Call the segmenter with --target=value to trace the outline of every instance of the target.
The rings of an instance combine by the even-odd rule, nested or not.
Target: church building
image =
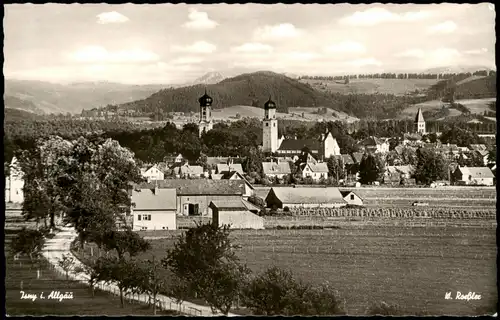
[[[213,100],[207,93],[205,88],[205,94],[201,97],[199,98],[200,108],[200,117],[198,126],[199,128],[199,135],[201,136],[203,132],[207,132],[213,129],[213,123],[211,115],[211,108]]]
[[[415,126],[415,131],[416,133],[425,134],[426,132],[426,124],[424,119],[423,114],[420,108],[419,108],[416,116],[414,124]]]

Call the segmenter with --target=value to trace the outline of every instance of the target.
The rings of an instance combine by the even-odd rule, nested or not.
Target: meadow
[[[352,315],[363,315],[373,305],[383,301],[398,306],[408,314],[451,315],[477,315],[495,312],[497,296],[496,287],[496,247],[495,228],[491,226],[445,225],[435,227],[383,226],[378,225],[352,227],[346,226],[331,230],[234,230],[231,235],[234,243],[241,246],[237,251],[239,257],[256,274],[273,265],[290,269],[300,279],[315,284],[329,282],[344,300],[347,312]],[[152,239],[153,251],[144,254],[145,259],[154,254],[158,257],[164,256],[166,249],[172,246],[181,231],[171,231],[161,239]],[[462,301],[458,300],[444,300],[445,293],[451,292],[454,298],[457,291],[464,293],[472,292],[481,295],[481,300]]]

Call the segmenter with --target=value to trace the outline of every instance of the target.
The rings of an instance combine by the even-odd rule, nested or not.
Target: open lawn
[[[428,111],[439,111],[444,104],[450,113],[449,116],[450,117],[458,116],[462,114],[459,110],[449,107],[449,103],[445,103],[439,100],[432,100],[413,105],[407,108],[400,112],[399,117],[402,118],[411,118],[415,116],[419,108],[421,108],[423,112]],[[489,107],[489,103],[496,101],[496,98],[485,98],[483,99],[466,99],[456,100],[455,102],[463,105],[470,110],[471,113],[476,114],[482,114],[486,111],[492,111]]]
[[[344,226],[339,229],[327,230],[236,230],[231,233],[235,243],[241,245],[237,252],[240,258],[256,274],[273,265],[292,270],[296,276],[305,281],[316,284],[328,281],[345,301],[348,314],[361,316],[373,304],[383,302],[397,305],[408,314],[461,315],[493,314],[496,310],[496,248],[495,227],[484,225],[480,227],[447,225],[431,227],[383,226]],[[143,255],[144,260],[154,254],[157,258],[164,257],[166,249],[172,246],[176,238],[182,231],[171,231],[163,233],[166,238],[152,240],[153,250]],[[463,301],[459,300],[445,300],[445,293],[451,292],[454,299],[458,291],[466,294],[470,291],[482,296],[480,300]]]
[[[315,88],[324,91],[347,94],[351,93],[370,94],[379,93],[386,94],[403,95],[417,90],[422,91],[437,83],[437,79],[351,79],[348,85],[344,84],[344,81],[336,80],[319,80],[301,79],[299,82],[308,83]]]
[[[32,265],[26,257],[15,261],[8,253],[8,246],[12,238],[18,232],[8,228],[5,232],[6,238],[5,244],[6,256],[5,300],[6,314],[10,316],[17,316],[28,315],[33,316],[56,315],[106,315],[110,316],[119,315],[153,315],[152,309],[143,303],[133,303],[125,302],[124,308],[120,307],[119,297],[96,289],[94,298],[88,286],[72,280],[67,281],[53,270],[47,260],[42,260],[39,265],[41,277],[37,278],[37,267]],[[52,291],[59,291],[63,294],[67,292],[73,293],[73,299],[59,301],[47,298]],[[38,298],[34,300],[28,299],[21,299],[21,290],[28,294],[36,294],[40,296],[42,292],[46,299]],[[177,315],[175,311],[157,311],[158,315]]]

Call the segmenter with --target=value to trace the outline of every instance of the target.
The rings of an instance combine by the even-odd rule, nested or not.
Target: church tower
[[[277,151],[278,147],[278,125],[276,117],[276,104],[272,101],[270,96],[268,101],[264,104],[264,108],[263,131],[263,152],[270,152],[272,153]]]
[[[211,130],[213,127],[213,122],[211,116],[211,108],[213,99],[209,96],[208,97],[207,93],[205,88],[205,94],[201,97],[199,98],[200,108],[200,117],[198,127],[199,125],[199,131],[200,137],[203,132],[207,132]]]
[[[414,124],[415,126],[415,132],[423,134],[427,133],[426,132],[426,126],[425,122],[421,109],[419,108],[416,116]]]

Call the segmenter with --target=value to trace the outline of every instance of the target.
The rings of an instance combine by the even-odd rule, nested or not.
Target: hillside
[[[309,84],[314,88],[321,91],[334,93],[349,94],[353,93],[362,94],[375,94],[379,93],[384,94],[391,94],[399,96],[416,92],[422,92],[438,82],[436,79],[370,79],[367,78],[363,79],[351,79],[349,83],[347,84],[340,80],[326,80],[304,79],[299,80],[303,83]]]
[[[5,95],[4,98],[4,107],[6,108],[15,109],[36,114],[44,114],[44,111],[38,107],[32,102],[28,100],[24,100],[15,96]]]
[[[68,84],[66,85],[39,81],[13,80],[5,79],[5,96],[9,98],[9,107],[39,113],[38,109],[46,113],[80,113],[82,109],[90,109],[107,105],[108,104],[118,104],[145,98],[165,87],[164,85],[132,85],[104,82],[88,82]]]
[[[26,111],[23,110],[10,108],[6,107],[4,110],[4,122],[7,121],[17,121],[34,120],[39,119],[42,117],[35,113]]]
[[[169,112],[197,112],[199,107],[198,100],[206,88],[209,95],[214,99],[213,104],[213,109],[220,109],[232,106],[247,105],[261,108],[270,96],[277,104],[278,111],[286,113],[288,108],[297,107],[312,107],[316,108],[323,107],[334,107],[334,103],[328,95],[314,89],[310,86],[280,74],[264,71],[249,73],[226,79],[216,84],[206,85],[197,85],[174,89],[168,89],[162,90],[145,99],[123,104],[119,108],[130,109],[135,109],[142,112],[153,112],[158,109]]]
[[[221,74],[218,72],[209,72],[193,81],[192,85],[203,84],[215,84],[225,79],[225,77]]]

